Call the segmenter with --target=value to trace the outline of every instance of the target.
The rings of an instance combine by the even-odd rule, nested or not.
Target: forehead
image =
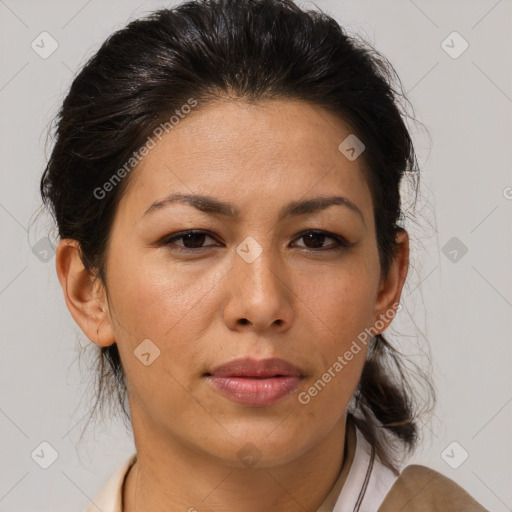
[[[351,161],[339,150],[339,146],[352,132],[348,124],[335,115],[320,107],[301,101],[267,101],[251,104],[241,100],[228,100],[198,106],[163,136],[135,169],[120,204],[120,210],[128,204],[131,214],[140,217],[153,202],[175,192],[213,195],[220,199],[259,209],[264,202],[266,208],[275,203],[276,211],[284,203],[308,196],[341,194],[357,204],[361,210],[371,210],[371,195],[364,176],[362,157]]]

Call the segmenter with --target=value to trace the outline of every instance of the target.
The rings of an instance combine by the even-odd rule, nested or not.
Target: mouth
[[[300,369],[291,363],[281,359],[274,358],[265,360],[245,359],[237,359],[216,368],[204,376],[213,387],[224,396],[234,402],[243,405],[255,407],[262,407],[271,405],[281,400],[298,388],[305,375]]]

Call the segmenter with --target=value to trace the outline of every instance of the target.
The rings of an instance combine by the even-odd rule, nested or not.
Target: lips
[[[282,359],[275,358],[260,360],[247,358],[234,360],[216,368],[211,372],[204,375],[214,388],[226,397],[239,404],[257,407],[267,406],[276,403],[295,390],[299,386],[304,375],[299,368],[289,362]]]
[[[291,363],[279,358],[273,358],[261,360],[257,360],[248,358],[234,360],[218,367],[211,372],[211,375],[218,377],[257,377],[292,376],[301,376],[301,371]]]

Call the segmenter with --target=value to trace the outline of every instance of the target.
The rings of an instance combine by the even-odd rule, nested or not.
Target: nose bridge
[[[238,321],[244,318],[256,326],[263,328],[270,325],[277,320],[279,324],[289,320],[291,308],[284,275],[280,275],[283,268],[279,260],[279,256],[271,247],[271,243],[269,239],[259,241],[252,237],[247,237],[236,249],[235,261],[232,271],[235,284],[232,290],[232,300],[235,307],[230,310],[232,315],[237,316],[232,320]]]
[[[235,265],[237,273],[246,284],[256,294],[264,295],[271,294],[275,295],[280,293],[279,278],[277,274],[277,268],[280,266],[278,261],[279,257],[272,248],[268,239],[258,241],[253,237],[248,237],[236,248],[237,256]]]

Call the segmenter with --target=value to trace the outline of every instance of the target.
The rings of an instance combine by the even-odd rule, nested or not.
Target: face
[[[371,195],[362,170],[362,158],[348,160],[337,147],[351,132],[350,127],[331,113],[304,102],[267,101],[252,106],[242,101],[224,101],[199,108],[178,124],[153,148],[134,172],[117,210],[111,233],[106,266],[108,326],[118,346],[126,374],[132,418],[148,432],[157,431],[170,441],[233,464],[239,463],[239,450],[249,441],[260,451],[260,465],[270,466],[290,461],[314,446],[345,418],[346,408],[358,384],[366,354],[366,344],[360,344],[360,351],[350,350],[360,334],[373,325],[393,298],[383,287],[379,265]],[[214,369],[241,357],[258,361],[276,357],[294,366],[295,372],[270,366],[268,379],[216,374]],[[207,197],[202,200],[176,199],[176,194]],[[329,205],[311,199],[341,197]]]

